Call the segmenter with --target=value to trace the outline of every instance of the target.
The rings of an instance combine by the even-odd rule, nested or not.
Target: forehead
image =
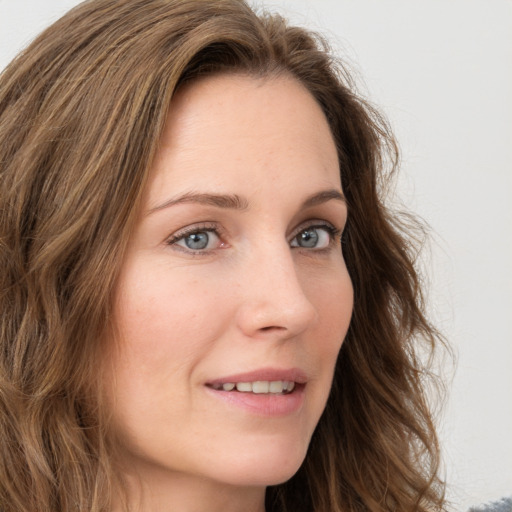
[[[259,78],[243,75],[218,75],[195,81],[180,88],[173,99],[150,178],[151,196],[158,196],[161,191],[170,187],[190,186],[194,179],[197,186],[203,181],[208,181],[210,187],[222,189],[227,183],[249,186],[262,186],[262,180],[278,180],[284,169],[295,168],[320,185],[340,185],[338,158],[332,135],[323,111],[308,90],[294,78],[287,76]],[[150,197],[151,203],[158,198]]]

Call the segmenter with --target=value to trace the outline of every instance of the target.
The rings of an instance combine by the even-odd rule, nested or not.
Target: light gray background
[[[406,204],[425,218],[435,233],[428,261],[432,313],[458,354],[458,362],[441,428],[449,495],[455,510],[466,510],[468,506],[512,493],[512,201],[512,0],[268,0],[264,4],[289,16],[295,21],[323,32],[363,78],[363,89],[372,101],[380,105],[391,121],[401,145],[403,158],[402,172],[398,190]],[[0,69],[42,29],[78,2],[74,0],[0,0]]]

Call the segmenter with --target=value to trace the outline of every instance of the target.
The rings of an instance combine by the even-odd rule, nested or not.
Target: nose
[[[257,338],[271,338],[287,339],[299,335],[318,320],[318,313],[314,305],[309,299],[304,288],[305,276],[300,276],[289,246],[284,244],[279,250],[258,251],[243,268],[241,286],[241,300],[237,310],[236,319],[238,326],[246,336]]]

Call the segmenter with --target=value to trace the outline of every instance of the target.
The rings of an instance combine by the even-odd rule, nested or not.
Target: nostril
[[[264,331],[264,332],[272,330],[281,330],[285,329],[284,327],[276,326],[268,326],[260,329],[260,331]]]

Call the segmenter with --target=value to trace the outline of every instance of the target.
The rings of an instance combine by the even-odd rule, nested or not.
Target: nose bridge
[[[252,336],[258,333],[269,332],[279,333],[282,337],[290,337],[296,335],[305,330],[317,317],[317,311],[307,295],[297,271],[297,267],[290,248],[285,239],[277,242],[269,237],[266,241],[261,242],[258,247],[251,250],[251,256],[247,258],[245,271],[247,278],[244,288],[244,297],[239,309],[238,320],[243,331]]]

